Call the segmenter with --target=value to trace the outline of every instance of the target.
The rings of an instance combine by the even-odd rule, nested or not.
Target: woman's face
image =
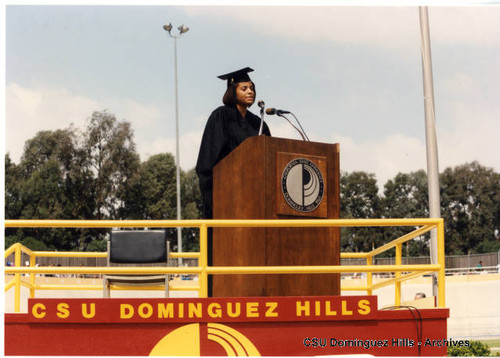
[[[252,105],[254,103],[255,99],[255,92],[253,83],[250,81],[248,82],[241,82],[237,84],[236,91],[236,95],[237,103],[244,106],[248,107]]]

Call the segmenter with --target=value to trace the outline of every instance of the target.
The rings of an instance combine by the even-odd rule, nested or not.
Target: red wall
[[[141,356],[148,355],[161,340],[177,329],[186,329],[190,324],[200,341],[176,341],[169,343],[180,347],[198,348],[201,355],[228,355],[223,343],[215,341],[214,334],[219,337],[228,337],[225,344],[233,347],[239,344],[243,349],[252,346],[263,356],[300,356],[344,354],[364,354],[390,356],[416,356],[420,353],[425,356],[446,355],[446,344],[461,344],[446,340],[447,334],[446,322],[449,315],[449,309],[422,309],[412,314],[409,310],[385,311],[377,310],[376,296],[292,297],[186,299],[30,299],[28,314],[5,314],[5,355],[130,355]],[[188,317],[187,308],[189,304],[200,309],[200,317]],[[158,304],[162,307],[175,307],[174,311],[159,313]],[[84,303],[87,318],[83,317],[81,308]],[[352,346],[339,346],[340,341]],[[232,310],[226,310],[230,302]],[[236,307],[241,308],[238,316]]]

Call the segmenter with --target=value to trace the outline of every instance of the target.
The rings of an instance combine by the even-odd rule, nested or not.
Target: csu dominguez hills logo
[[[284,169],[281,178],[281,188],[285,199],[289,206],[295,210],[301,212],[310,212],[315,210],[320,204],[324,195],[324,180],[321,172],[314,162],[304,158],[298,158],[289,162]]]

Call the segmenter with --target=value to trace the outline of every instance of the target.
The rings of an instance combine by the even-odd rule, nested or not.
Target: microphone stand
[[[291,112],[290,112],[295,119],[296,121],[299,125],[301,129],[303,134],[304,134],[307,139],[307,141],[311,141],[310,140],[305,132],[296,116]]]
[[[260,124],[259,132],[258,134],[259,136],[262,135],[263,129],[264,118],[264,114],[265,106],[263,105],[260,110],[261,121]]]
[[[288,118],[281,113],[279,112],[276,113],[276,114],[281,117],[286,119],[292,127],[294,127],[299,133],[304,141],[306,141],[306,138],[304,136],[305,132],[304,134],[294,125],[292,123]],[[310,141],[308,137],[307,140],[308,141]],[[293,113],[292,114],[293,116]]]

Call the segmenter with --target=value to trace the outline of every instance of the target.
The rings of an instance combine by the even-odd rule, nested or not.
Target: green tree
[[[63,176],[57,162],[53,159],[49,159],[23,183],[22,190],[23,195],[22,199],[23,205],[23,209],[21,215],[22,218],[36,218],[41,219],[60,218],[67,201],[64,190],[64,185]]]
[[[11,159],[8,152],[5,156],[5,191],[4,195],[5,205],[5,219],[19,219],[22,211],[22,206],[20,198],[20,185],[22,178],[19,168]],[[5,237],[5,248],[9,247],[13,244],[19,241],[17,234],[18,229],[6,228],[4,233]]]
[[[176,189],[176,168],[174,156],[168,153],[153,155],[146,161],[141,164],[137,172],[131,179],[126,189],[122,216],[131,219],[154,220],[171,220],[177,218]],[[200,218],[201,195],[199,190],[197,177],[195,171],[191,170],[187,174],[181,171],[181,215],[183,219],[196,219]],[[194,251],[199,249],[199,237],[198,230],[187,228],[182,230],[183,244],[183,251]],[[176,229],[168,229],[167,231],[172,250],[177,250],[177,238]]]
[[[92,180],[86,184],[90,186],[95,204],[93,219],[118,219],[120,210],[122,209],[126,193],[125,189],[127,181],[132,178],[139,166],[140,162],[133,139],[133,132],[129,122],[117,120],[115,116],[107,112],[93,112],[84,136],[83,148],[86,154],[84,170]]]
[[[55,159],[50,159],[22,183],[22,201],[23,209],[21,214],[21,218],[28,219],[59,219],[64,218],[64,213],[65,209],[69,204],[65,194],[63,177],[59,166]],[[31,236],[42,242],[48,247],[53,249],[58,248],[68,248],[72,246],[71,242],[71,237],[63,230],[53,230],[40,228],[28,229],[21,229],[23,236]]]
[[[25,143],[23,154],[19,166],[14,164],[6,157],[6,214],[8,219],[63,219],[68,217],[68,212],[71,208],[71,203],[68,199],[65,178],[71,167],[71,159],[75,148],[74,141],[75,137],[70,126],[68,130],[45,131],[39,132],[32,138]],[[72,238],[65,230],[33,229],[22,228],[6,230],[6,236],[15,237],[14,242],[24,242],[25,238],[30,237],[41,242],[47,247],[52,248],[61,247],[72,248]]]
[[[398,173],[395,178],[388,181],[384,186],[384,196],[382,200],[383,210],[383,216],[387,218],[421,218],[428,217],[428,199],[427,176],[424,170],[408,173]],[[419,238],[411,240],[405,244],[406,250],[405,249],[406,256],[417,256],[429,254],[428,244],[430,236],[427,234]],[[407,233],[410,229],[402,227],[393,227],[384,229],[384,234],[388,242]]]
[[[201,218],[202,206],[202,201],[198,178],[198,177],[194,168],[186,173],[181,178],[181,191],[182,217],[185,219],[197,219]],[[187,228],[183,230],[183,247],[184,251],[199,251],[199,229]]]
[[[94,112],[84,133],[80,133],[71,126],[65,130],[42,131],[26,142],[20,164],[16,165],[6,156],[6,213],[9,219],[120,219],[118,213],[123,204],[127,182],[136,172],[140,163],[133,139],[133,133],[129,123],[125,121],[118,122],[113,115],[105,112]],[[24,229],[6,231],[10,242],[20,242],[26,237],[32,237],[53,249],[84,249],[92,242],[93,246],[100,247],[105,230],[87,229]]]
[[[21,240],[21,244],[34,251],[46,251],[52,249],[44,243],[39,240],[34,238],[34,237],[30,236],[26,237]]]
[[[445,220],[446,240],[446,254],[459,254],[493,252],[500,249],[499,235],[500,223],[500,174],[496,173],[493,169],[482,166],[477,162],[472,162],[452,168],[447,168],[440,178],[442,193],[441,199],[442,215]]]
[[[73,164],[73,160],[76,149],[76,131],[71,125],[69,128],[60,130],[50,131],[40,131],[32,138],[26,141],[21,159],[21,166],[24,177],[29,177],[43,166],[49,160],[54,160],[60,165],[60,169],[66,174],[71,168]]]
[[[175,161],[173,155],[165,153],[152,156],[146,161],[142,163],[134,176],[130,179],[125,192],[124,201],[124,205],[122,209],[122,216],[132,219],[151,220],[159,220],[174,219],[176,216],[176,198]]]
[[[22,207],[20,197],[21,196],[20,189],[20,184],[23,178],[19,166],[14,163],[11,159],[8,153],[5,156],[5,217],[8,219],[16,219],[21,217]]]
[[[377,182],[374,174],[369,174],[365,172],[358,172],[346,173],[342,172],[340,180],[340,189],[341,217],[345,219],[380,218],[381,211],[381,204],[378,189]],[[380,245],[383,239],[381,230],[376,228],[341,228],[341,246],[344,251],[349,251],[358,252],[362,251],[366,252]]]
[[[97,238],[89,242],[86,247],[85,250],[91,252],[103,252],[107,251],[107,242],[106,240],[101,238]]]

